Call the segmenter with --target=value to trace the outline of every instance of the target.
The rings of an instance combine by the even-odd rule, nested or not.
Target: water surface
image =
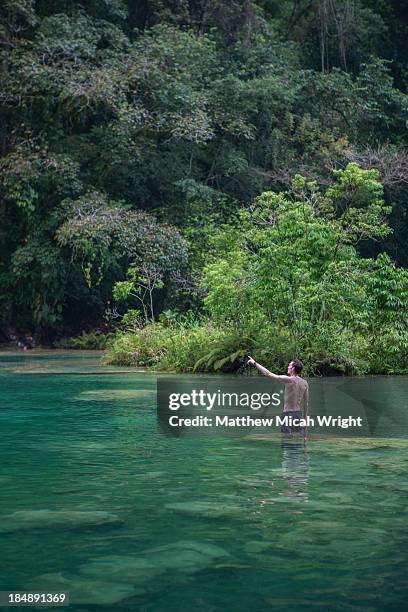
[[[1,409],[0,418],[1,551],[0,590],[46,589],[71,591],[71,612],[99,610],[145,610],[150,612],[281,610],[402,610],[406,601],[407,534],[406,523],[408,445],[406,425],[389,435],[361,438],[251,440],[238,438],[167,438],[156,434],[155,395],[156,377],[130,368],[109,368],[99,365],[99,354],[70,352],[46,354],[3,354],[0,358]],[[407,405],[407,378],[378,378],[369,380],[377,403],[382,396],[397,409]]]

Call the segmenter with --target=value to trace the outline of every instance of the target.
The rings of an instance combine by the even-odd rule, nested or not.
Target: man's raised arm
[[[278,375],[271,372],[266,368],[260,364],[255,361],[252,357],[249,356],[248,365],[253,365],[264,375],[270,377],[275,380],[278,380],[285,383],[285,382],[289,382],[291,381],[291,377],[290,376],[282,375]]]

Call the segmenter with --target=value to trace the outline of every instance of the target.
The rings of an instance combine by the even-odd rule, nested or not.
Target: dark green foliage
[[[392,208],[384,204],[382,186],[378,180],[378,170],[362,170],[357,164],[348,164],[344,170],[336,170],[334,183],[323,192],[297,174],[290,192],[264,192],[250,209],[240,211],[240,227],[221,227],[212,242],[212,254],[204,268],[203,284],[207,291],[204,302],[219,337],[210,337],[199,346],[199,354],[190,352],[189,339],[197,337],[197,327],[184,326],[184,339],[180,340],[180,327],[174,326],[170,331],[152,326],[136,329],[124,340],[119,338],[112,346],[112,360],[128,342],[136,364],[152,349],[158,368],[170,363],[173,367],[197,371],[242,371],[247,353],[281,370],[294,355],[301,355],[309,374],[355,374],[369,372],[400,373],[407,370],[408,305],[408,274],[405,269],[396,267],[385,253],[374,259],[360,257],[356,248],[360,241],[382,238],[390,233],[386,218]],[[140,344],[143,338],[144,353],[132,349]],[[154,365],[148,358],[142,365]],[[224,248],[227,235],[228,251]]]
[[[89,350],[104,350],[108,347],[109,343],[113,341],[114,335],[113,333],[105,333],[98,331],[84,333],[83,331],[81,335],[71,338],[61,338],[56,344],[56,348],[66,349]]]
[[[364,0],[216,0],[82,1],[76,0],[4,0],[0,8],[0,281],[1,327],[31,331],[45,339],[115,325],[128,308],[140,322],[154,319],[153,330],[179,323],[159,314],[176,311],[178,322],[187,309],[217,320],[217,334],[223,328],[222,340],[202,343],[204,332],[195,331],[184,353],[171,352],[180,369],[202,368],[221,370],[240,368],[246,345],[270,342],[280,368],[288,355],[278,347],[287,345],[304,352],[310,371],[397,371],[401,355],[391,355],[405,333],[381,304],[381,287],[398,285],[393,299],[405,306],[404,271],[384,259],[383,251],[403,266],[408,266],[407,157],[405,150],[407,135],[408,13],[399,2]],[[274,253],[272,227],[263,236],[251,226],[251,203],[255,201],[259,215],[275,206],[288,234]],[[385,330],[369,358],[357,346],[351,349],[349,322],[354,318],[360,334],[372,337],[374,327]],[[271,264],[283,271],[295,247],[295,264],[282,274],[285,290],[275,293],[269,284]],[[365,264],[370,282],[364,288],[373,323],[362,322],[359,277]],[[309,245],[297,239],[304,226],[304,205],[321,211],[308,219]],[[306,177],[297,195],[286,196],[296,175]],[[269,334],[279,312],[278,334]],[[255,310],[252,302],[255,289],[260,299]],[[314,332],[317,320],[322,324],[318,338]],[[258,330],[266,324],[265,338]],[[389,356],[381,362],[381,350]]]

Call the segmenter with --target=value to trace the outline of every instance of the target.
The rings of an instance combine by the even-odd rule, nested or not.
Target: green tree
[[[310,353],[318,344],[329,353],[334,334],[342,335],[344,330],[354,333],[363,333],[370,321],[371,312],[368,306],[368,287],[376,273],[370,260],[359,257],[356,247],[361,240],[382,238],[391,231],[385,220],[390,209],[382,199],[382,187],[378,180],[378,172],[363,170],[355,164],[349,164],[346,169],[335,171],[336,182],[323,193],[312,183],[297,175],[290,191],[278,194],[267,192],[255,200],[254,206],[240,214],[241,228],[236,234],[233,247],[228,255],[221,255],[205,268],[204,283],[208,291],[204,301],[212,316],[222,323],[233,325],[246,332],[264,327],[273,330],[287,329],[295,350]],[[398,291],[399,298],[403,304],[406,296]]]

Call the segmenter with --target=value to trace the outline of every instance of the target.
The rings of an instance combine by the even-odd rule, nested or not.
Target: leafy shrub
[[[106,358],[107,363],[115,365],[133,365],[154,367],[164,356],[166,348],[166,340],[167,330],[160,325],[152,323],[143,328],[130,332],[118,332]]]
[[[248,353],[274,372],[286,372],[288,362],[297,356],[304,362],[306,375],[352,375],[363,374],[370,370],[369,355],[367,351],[368,342],[366,338],[346,331],[322,328],[320,335],[305,336],[300,344],[295,342],[287,329],[278,330],[265,326],[249,333],[238,328],[217,326],[207,321],[192,327],[179,324],[165,325],[158,323],[152,323],[141,329],[131,332],[119,332],[107,352],[107,362],[116,365],[134,365],[154,368],[161,370],[174,370],[182,372],[244,372]],[[250,370],[250,374],[257,375],[256,370]]]
[[[111,364],[124,365],[135,365],[167,370],[189,371],[193,370],[195,362],[202,357],[204,351],[209,350],[212,342],[224,333],[209,323],[187,328],[181,324],[173,325],[164,325],[160,323],[151,323],[142,328],[130,333],[118,333],[107,355],[107,362]]]
[[[93,331],[87,333],[83,332],[79,337],[65,338],[59,340],[56,344],[57,348],[88,350],[105,350],[114,337],[114,333],[104,333],[100,331]]]

